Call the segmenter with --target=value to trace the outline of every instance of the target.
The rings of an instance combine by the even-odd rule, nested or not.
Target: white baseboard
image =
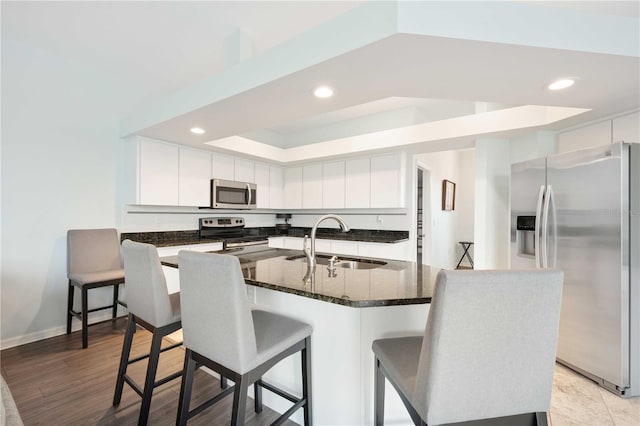
[[[51,328],[1,340],[0,343],[0,350],[8,349],[14,347],[62,335],[66,334],[66,325],[62,325]],[[111,319],[111,311],[105,311],[98,314],[94,314],[89,317],[92,323]],[[81,323],[76,319],[72,319],[72,332],[81,330]],[[122,315],[125,312],[121,312],[122,307],[119,307],[118,315]]]

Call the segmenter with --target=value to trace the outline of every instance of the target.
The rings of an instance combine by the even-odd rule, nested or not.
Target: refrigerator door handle
[[[545,192],[545,186],[541,184],[539,191],[536,210],[535,223],[535,235],[534,239],[535,257],[535,262],[536,268],[542,268],[541,257],[541,240],[540,242],[541,230],[542,230],[541,225],[543,201]]]
[[[556,214],[553,189],[551,185],[548,185],[544,202],[542,226],[542,263],[542,268],[554,268],[556,264],[556,259],[557,229]],[[549,254],[548,246],[549,240],[553,246],[552,255]],[[551,221],[551,229],[549,229],[549,221]]]

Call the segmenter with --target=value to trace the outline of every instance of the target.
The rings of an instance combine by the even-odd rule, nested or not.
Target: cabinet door
[[[401,167],[400,156],[397,154],[392,154],[371,158],[370,203],[370,208],[386,208],[401,207],[401,192],[405,189],[400,187],[401,175]]]
[[[188,149],[184,148],[179,148],[179,206],[208,206],[210,201],[211,155],[207,152]]]
[[[302,167],[294,167],[285,169],[284,178],[285,176],[285,208],[290,209],[298,209],[302,208]]]
[[[322,198],[323,208],[334,208],[341,209],[345,207],[345,161],[339,161],[337,162],[327,163],[323,164],[322,187]]]
[[[322,164],[318,164],[314,165],[303,166],[302,193],[302,207],[306,209],[309,208],[322,208],[323,205],[322,200]]]
[[[255,182],[257,186],[257,208],[269,208],[270,192],[270,182],[269,184],[270,177],[269,166],[265,164],[255,163]]]
[[[613,119],[612,127],[613,135],[612,142],[617,142],[622,141],[630,143],[640,143],[640,111],[632,114]]]
[[[270,166],[269,169],[269,207],[273,209],[277,209],[284,208],[284,169],[280,167]]]
[[[178,147],[163,143],[145,140],[140,140],[139,188],[138,200],[139,204],[154,205],[178,205],[178,181],[179,163],[178,158],[179,154]]]
[[[234,159],[235,167],[234,180],[241,182],[246,182],[255,183],[254,162],[246,160],[238,159]]]
[[[218,154],[212,154],[212,163],[211,178],[215,179],[234,180],[234,166],[234,158]]]
[[[603,122],[590,125],[566,132],[558,134],[558,151],[561,153],[605,145],[611,143],[612,129],[612,121],[608,120]]]
[[[370,158],[361,159],[347,160],[345,166],[345,208],[370,208],[370,172]]]

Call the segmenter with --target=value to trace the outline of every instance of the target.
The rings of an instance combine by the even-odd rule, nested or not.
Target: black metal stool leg
[[[313,422],[312,419],[312,391],[311,368],[311,338],[310,336],[305,339],[305,348],[301,351],[302,365],[303,399],[306,401],[303,408],[304,414],[304,426],[311,426]]]
[[[235,386],[233,402],[231,425],[234,426],[244,425],[247,395],[248,387],[249,387],[248,378],[246,375],[240,375],[235,381]]]
[[[81,296],[82,308],[81,316],[82,324],[82,345],[83,349],[88,347],[88,290],[86,286],[82,286]]]
[[[384,426],[384,411],[385,389],[385,378],[380,367],[380,361],[375,357],[375,365],[374,388],[374,405],[375,417],[374,424],[377,426]]]
[[[187,424],[191,394],[194,376],[196,368],[196,361],[192,359],[192,354],[191,350],[187,349],[185,355],[185,359],[180,393],[178,411],[176,423],[177,426],[183,426]]]
[[[162,340],[164,336],[158,329],[155,329],[153,333],[148,365],[143,394],[142,397],[142,403],[138,423],[139,426],[143,426],[147,424],[149,414],[152,395],[155,383],[155,380],[158,364],[161,348]]]
[[[258,379],[254,384],[254,409],[256,413],[261,413],[263,409],[262,396],[262,388],[260,385],[260,379]]]
[[[117,316],[117,308],[118,304],[119,290],[120,284],[115,284],[114,286],[113,297],[112,318],[112,320],[115,320]]]
[[[129,312],[128,319],[128,324],[124,339],[116,385],[113,402],[113,405],[116,406],[120,403],[128,364],[133,337],[136,328],[135,317]]]
[[[67,329],[66,334],[70,334],[71,332],[71,328],[72,316],[71,312],[73,309],[74,295],[75,289],[71,281],[72,280],[69,280],[68,289],[68,298],[67,321]]]

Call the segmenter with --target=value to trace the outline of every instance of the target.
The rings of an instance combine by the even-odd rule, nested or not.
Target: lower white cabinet
[[[211,243],[175,246],[163,247],[158,247],[157,249],[159,257],[172,256],[177,255],[182,250],[196,251],[200,252],[219,251],[223,249],[223,245],[222,241],[217,243]],[[177,268],[163,266],[162,268],[164,273],[167,289],[170,294],[178,292],[180,288],[179,273]]]
[[[410,260],[410,256],[407,252],[408,245],[408,241],[395,243],[376,243],[352,241],[321,239],[316,239],[316,252],[348,256],[357,256],[396,260]],[[296,250],[303,250],[303,238],[295,237],[271,237],[269,240],[269,247],[274,248],[280,248]]]

